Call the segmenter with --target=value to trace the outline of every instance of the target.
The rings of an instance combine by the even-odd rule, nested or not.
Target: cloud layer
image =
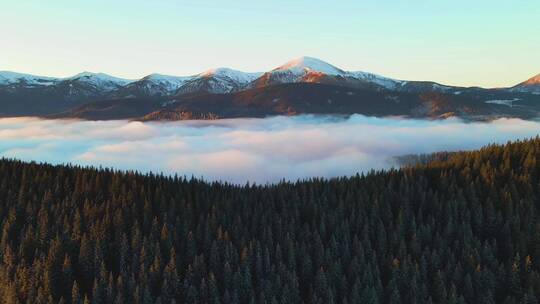
[[[317,176],[330,177],[349,175],[372,169],[388,168],[394,165],[390,160],[393,156],[416,153],[427,153],[445,150],[451,151],[477,148],[490,143],[498,143],[535,136],[540,132],[540,122],[511,119],[501,119],[486,123],[468,123],[455,119],[436,121],[376,118],[354,115],[348,119],[326,116],[277,117],[262,119],[237,119],[214,121],[193,121],[158,123],[115,121],[42,120],[31,118],[12,118],[0,119],[0,156],[54,163],[72,163],[84,165],[97,165],[118,168],[202,177],[208,180],[221,180],[238,183],[249,181],[260,183],[273,182],[283,179],[294,180]]]

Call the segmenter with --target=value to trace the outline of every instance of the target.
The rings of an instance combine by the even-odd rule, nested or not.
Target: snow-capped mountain
[[[198,93],[228,93],[238,91],[246,87],[248,84],[262,75],[262,73],[247,73],[227,68],[218,68],[214,69],[208,70],[195,76],[191,79],[185,82],[177,91],[177,95],[193,94]]]
[[[380,89],[395,89],[401,85],[402,81],[395,80],[370,73],[362,72],[351,72],[343,70],[321,60],[311,57],[304,56],[290,61],[266,73],[251,83],[250,87],[262,87],[272,85],[288,83],[319,83],[344,86],[358,88],[377,87]]]
[[[0,71],[0,85],[15,85],[15,84],[31,86],[46,85],[51,85],[56,83],[60,80],[58,78],[39,76],[32,75],[7,71]]]
[[[275,111],[286,111],[291,104],[306,101],[304,112],[309,112],[310,100],[315,100],[319,91],[325,92],[327,98],[323,108],[318,109],[323,113],[336,111],[340,101],[346,101],[348,105],[340,105],[342,110],[363,99],[373,100],[374,96],[382,96],[404,108],[405,100],[420,98],[423,106],[430,104],[429,108],[446,109],[455,109],[450,106],[444,108],[440,105],[453,102],[467,103],[472,99],[485,106],[487,100],[519,100],[525,105],[535,104],[540,95],[540,74],[511,88],[499,89],[464,88],[448,86],[428,81],[411,81],[399,80],[361,71],[348,71],[313,57],[300,57],[264,73],[247,73],[227,68],[211,69],[201,73],[189,76],[172,76],[157,74],[151,74],[137,80],[129,80],[101,73],[84,72],[71,77],[59,78],[38,76],[5,71],[0,71],[0,115],[41,115],[61,112],[79,106],[96,103],[106,105],[120,103],[124,110],[120,113],[132,113],[133,100],[144,105],[141,110],[180,102],[189,99],[194,103],[190,106],[197,106],[195,101],[204,100],[213,104],[218,100],[239,98],[245,100],[257,98],[261,105],[280,107]],[[110,112],[113,108],[106,107],[103,111]],[[218,108],[224,105],[218,102],[214,106]],[[493,111],[507,111],[499,107]],[[104,113],[93,113],[98,117]],[[252,111],[241,109],[242,113]],[[415,109],[423,111],[421,107]]]
[[[537,75],[515,86],[511,89],[512,91],[521,92],[526,92],[540,94],[540,74]]]
[[[289,73],[295,75],[302,76],[311,73],[322,73],[328,75],[339,76],[343,76],[348,73],[328,63],[316,58],[305,56],[292,60],[273,70],[272,72],[281,73]]]
[[[291,83],[317,83],[342,86],[359,89],[365,89],[386,90],[411,93],[426,92],[438,92],[442,93],[450,91],[453,87],[442,85],[434,82],[424,81],[407,81],[394,79],[362,71],[346,71],[321,60],[311,57],[304,56],[290,61],[264,74],[260,77],[252,82],[248,87],[263,87],[273,85]]]
[[[74,85],[76,83],[82,85],[90,86],[95,89],[106,92],[107,91],[111,91],[119,88],[131,82],[131,80],[124,79],[112,76],[102,73],[83,72],[70,77],[61,78],[38,76],[7,71],[0,71],[0,85],[14,85],[34,87],[39,86],[46,86],[68,84]]]
[[[173,76],[158,74],[151,74],[136,81],[133,81],[112,94],[117,97],[135,97],[133,96],[142,97],[147,96],[151,97],[172,95],[182,86],[188,81],[194,77],[192,76]]]
[[[11,72],[0,72],[0,100],[3,104],[0,108],[0,113],[10,113],[14,115],[36,115],[60,111],[68,109],[86,102],[107,98],[107,94],[125,85],[129,81],[103,74],[96,74],[87,72],[73,76],[64,78],[59,78],[36,76]]]
[[[101,96],[105,95],[116,98],[123,97],[143,97],[166,96],[205,93],[229,93],[251,88],[258,88],[281,84],[302,83],[317,83],[362,89],[386,90],[411,93],[428,92],[449,93],[461,91],[466,88],[448,86],[429,81],[411,81],[399,80],[361,71],[348,71],[340,68],[316,58],[305,56],[290,61],[270,71],[263,73],[247,73],[227,68],[211,69],[196,75],[188,76],[172,76],[157,74],[152,74],[137,80],[124,79],[101,73],[84,72],[71,77],[61,78],[38,76],[7,71],[0,71],[0,89],[9,87],[11,90],[25,88],[32,89],[55,86],[72,88],[68,95],[76,95],[77,87],[86,96],[96,95]],[[540,94],[540,74],[507,90],[509,91]]]
[[[219,68],[215,69],[211,69],[204,72],[198,75],[199,77],[204,78],[211,78],[211,77],[223,79],[232,80],[237,83],[242,84],[246,84],[254,80],[263,74],[260,72],[250,73],[239,71],[233,69],[227,68]]]
[[[57,82],[52,86],[46,88],[46,90],[53,91],[57,95],[62,96],[62,100],[77,101],[82,99],[97,98],[105,98],[111,92],[115,91],[132,82],[132,80],[129,80],[112,76],[107,74],[101,73],[83,72],[73,76],[64,78],[57,79]]]
[[[67,78],[59,78],[36,76],[11,72],[0,72],[0,89],[4,86],[11,86],[15,85],[19,88],[31,88],[45,86],[54,86],[65,87],[70,100],[78,94],[87,97],[95,96],[100,98],[108,96],[112,98],[168,96],[173,95],[186,95],[214,93],[229,93],[251,88],[258,88],[281,84],[298,83],[317,83],[363,89],[388,90],[404,92],[415,92],[428,91],[445,92],[452,88],[431,82],[403,81],[385,77],[376,74],[358,71],[347,71],[316,58],[304,56],[290,61],[266,73],[247,73],[227,68],[212,69],[192,76],[172,76],[157,74],[152,74],[137,80],[124,79],[101,73],[84,72]]]
[[[260,87],[279,84],[305,82],[320,82],[322,77],[329,76],[342,76],[347,73],[332,65],[318,59],[310,57],[301,57],[290,61],[270,71],[265,73],[255,80],[253,82],[251,86],[256,87]]]
[[[247,73],[227,68],[210,69],[200,74],[189,76],[173,76],[157,74],[152,74],[130,83],[129,83],[111,94],[116,97],[150,97],[174,95],[196,94],[203,93],[227,93],[237,91],[242,89],[249,83],[261,75],[263,73]]]
[[[120,88],[128,84],[134,80],[130,80],[116,77],[106,74],[102,73],[94,73],[85,71],[76,75],[62,79],[61,82],[65,82],[71,84],[71,85],[76,84],[85,85],[104,92],[109,92]]]

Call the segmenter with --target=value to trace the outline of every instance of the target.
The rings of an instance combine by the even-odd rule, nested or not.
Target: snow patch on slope
[[[387,89],[391,89],[392,90],[397,88],[397,87],[405,85],[406,81],[397,80],[381,76],[376,74],[359,71],[354,72],[347,72],[347,76],[360,80],[363,80],[369,82],[374,83],[383,87]]]
[[[174,76],[158,74],[152,74],[143,78],[142,80],[148,81],[166,88],[166,90],[171,92],[175,91],[183,85],[188,81],[194,78],[193,76]]]
[[[59,80],[58,78],[39,76],[7,71],[0,71],[0,85],[9,85],[13,84],[22,83],[33,86],[37,85],[41,85],[46,86],[56,84]]]
[[[193,76],[174,76],[158,74],[154,73],[146,76],[136,81],[130,83],[120,88],[116,94],[120,97],[149,96],[161,96],[174,94],[175,92],[187,82],[193,78]]]
[[[91,85],[97,88],[108,90],[113,90],[130,83],[135,80],[130,80],[116,77],[103,73],[94,73],[86,71],[64,79],[66,81],[76,81]]]
[[[224,78],[222,77],[228,78],[240,84],[246,84],[254,80],[262,75],[264,73],[248,73],[228,68],[218,68],[214,69],[210,69],[198,75],[198,77],[211,77]]]
[[[492,104],[503,105],[511,107],[513,106],[513,102],[521,100],[520,98],[512,98],[514,99],[496,100],[489,100],[485,101],[485,103]]]
[[[130,80],[113,76],[103,73],[95,73],[86,71],[81,73],[80,73],[70,77],[65,78],[66,80],[83,79],[87,79],[92,80],[96,79],[102,81],[107,81],[121,83],[127,83],[132,82],[135,80]]]

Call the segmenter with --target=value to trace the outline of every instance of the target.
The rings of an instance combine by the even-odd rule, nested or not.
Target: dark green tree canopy
[[[419,165],[344,178],[284,182],[274,185],[235,185],[159,175],[70,166],[56,166],[7,160],[0,160],[0,303],[401,303],[539,303],[540,289],[540,138],[502,145],[490,145],[478,151],[445,154]]]

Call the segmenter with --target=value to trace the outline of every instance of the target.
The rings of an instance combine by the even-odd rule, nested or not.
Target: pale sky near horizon
[[[453,85],[496,87],[513,85],[540,73],[540,0],[506,1],[465,0],[367,1],[350,0],[330,1],[284,0],[264,1],[192,1],[150,1],[134,0],[128,1],[0,0],[0,69],[42,75],[64,77],[83,71],[102,72],[125,78],[138,78],[154,72],[173,75],[191,75],[210,68],[224,66],[245,71],[265,71],[276,67],[291,59],[305,55],[319,58],[346,70],[362,70],[400,79],[415,80],[430,80]]]

